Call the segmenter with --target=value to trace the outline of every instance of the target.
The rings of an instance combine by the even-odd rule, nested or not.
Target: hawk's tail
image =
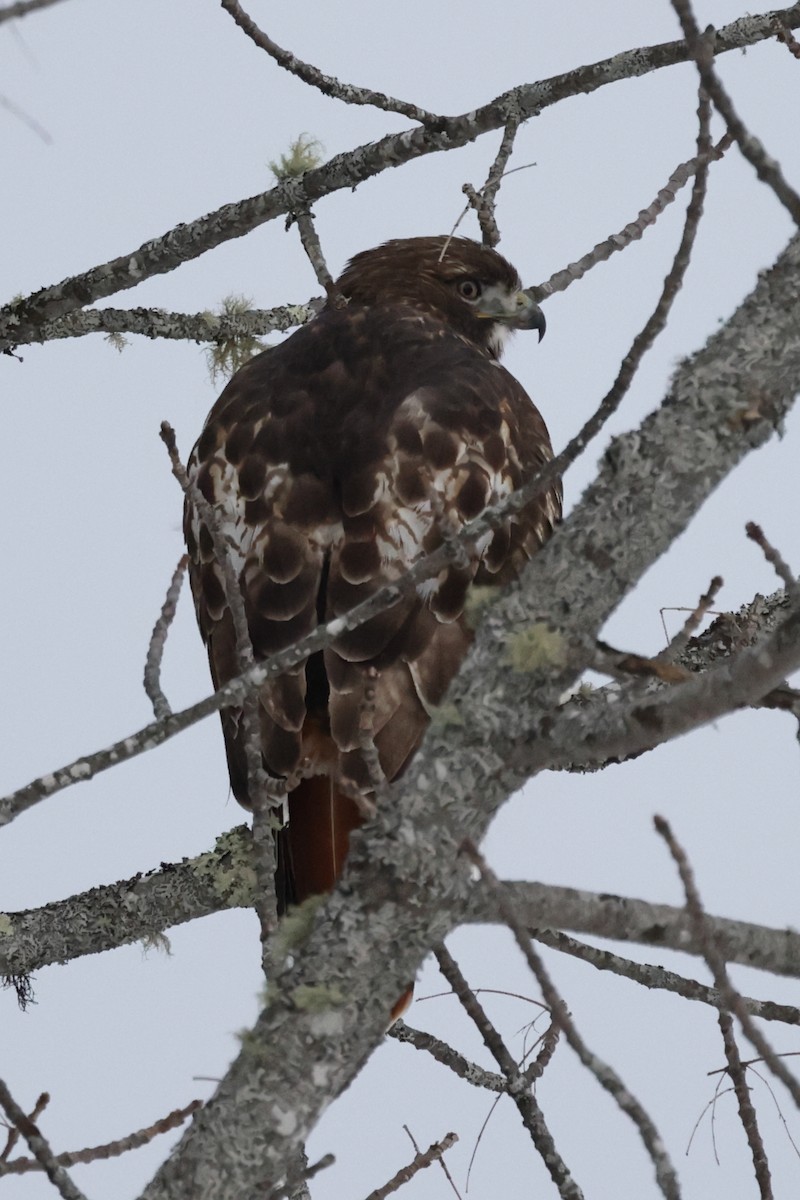
[[[363,818],[354,800],[338,789],[334,780],[328,775],[313,775],[300,781],[288,798],[288,825],[278,833],[278,864],[277,885],[279,909],[284,912],[288,905],[301,903],[310,896],[327,893],[333,889],[342,871],[348,850],[350,833],[363,823]]]

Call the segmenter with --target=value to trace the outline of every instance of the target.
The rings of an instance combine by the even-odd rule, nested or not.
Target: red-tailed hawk
[[[346,304],[329,303],[313,321],[239,369],[213,408],[190,458],[189,473],[217,513],[240,582],[255,658],[262,659],[351,608],[441,544],[444,538],[515,489],[553,456],[545,423],[526,392],[497,361],[509,330],[545,328],[541,311],[523,291],[516,271],[498,253],[464,238],[424,237],[390,241],[353,258],[336,285]],[[418,586],[414,594],[338,640],[283,677],[267,682],[258,695],[262,760],[269,775],[295,780],[285,810],[289,821],[278,835],[278,899],[282,907],[332,888],[342,868],[350,831],[364,821],[354,795],[369,797],[375,788],[362,751],[365,719],[386,780],[395,780],[408,764],[474,636],[463,612],[470,584],[501,586],[516,576],[561,518],[561,490],[556,485],[469,549],[468,563],[453,565]],[[240,673],[233,624],[210,535],[188,503],[185,525],[194,600],[216,687]],[[248,780],[240,714],[228,708],[221,713],[232,790],[248,806]]]

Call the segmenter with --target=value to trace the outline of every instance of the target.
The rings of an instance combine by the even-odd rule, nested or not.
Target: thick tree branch
[[[256,887],[250,830],[243,824],[220,836],[211,852],[112,884],[101,886],[34,910],[0,914],[0,976],[23,976],[50,965],[156,937],[170,928],[230,908],[253,907]],[[531,882],[507,882],[516,909],[531,930],[563,930],[702,956],[684,909],[644,901]],[[800,933],[711,916],[706,917],[725,960],[781,975],[800,978]],[[482,889],[474,889],[459,919],[462,924],[493,922],[497,918]],[[791,1021],[791,1014],[778,1005],[770,1018]]]
[[[35,343],[64,338],[79,337],[94,333],[113,334],[136,334],[153,339],[183,340],[204,343],[251,339],[273,332],[282,332],[307,323],[318,313],[325,300],[319,296],[299,305],[285,305],[265,310],[249,310],[236,315],[221,315],[210,312],[190,313],[176,313],[153,308],[120,309],[116,308],[94,309],[88,308],[73,312],[53,322],[46,323],[31,333],[29,341]]]

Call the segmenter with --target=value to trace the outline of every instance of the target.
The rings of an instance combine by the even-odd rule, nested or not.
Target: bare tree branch
[[[523,1123],[563,1200],[583,1200],[583,1193],[559,1152],[544,1118],[541,1108],[533,1094],[530,1081],[526,1079],[498,1032],[492,1024],[453,958],[442,943],[434,952],[441,971],[481,1035],[485,1044],[497,1062],[506,1080],[506,1091],[516,1106]]]
[[[790,598],[796,598],[798,586],[798,581],[794,574],[777,549],[769,542],[760,526],[756,523],[751,521],[746,524],[746,535],[761,548],[767,561],[772,565],[776,573],[783,583]]]
[[[0,914],[0,976],[25,976],[43,967],[139,941],[150,941],[171,927],[231,908],[252,907],[256,896],[250,829],[242,824],[219,837],[212,851],[114,884],[102,886],[34,910]],[[573,952],[554,930],[565,930],[702,956],[685,910],[629,897],[618,897],[532,882],[506,882],[516,911],[538,938],[557,949]],[[726,960],[788,977],[800,977],[800,933],[711,916],[706,918]],[[488,924],[495,920],[494,908],[481,889],[473,889],[459,922]],[[766,1019],[798,1023],[794,1008],[752,1000],[753,1012]],[[646,986],[670,987],[668,982],[659,981],[660,968],[641,966]],[[597,967],[617,958],[606,951],[596,951],[603,961],[593,961]],[[701,994],[690,997],[715,1004],[714,996]]]
[[[687,909],[693,924],[696,939],[701,943],[706,962],[713,975],[716,986],[725,1000],[725,1011],[736,1016],[746,1037],[755,1048],[767,1067],[787,1088],[796,1106],[800,1109],[800,1083],[784,1064],[755,1024],[741,1001],[741,997],[730,981],[725,962],[706,924],[703,906],[686,853],[677,841],[667,821],[657,815],[654,819],[655,828],[665,841],[677,866],[686,896]],[[734,1077],[735,1063],[729,1056],[729,1069],[739,1098],[739,1088]],[[724,1035],[729,1026],[720,1024]]]
[[[510,109],[519,113],[520,122],[572,95],[588,94],[610,83],[639,76],[687,60],[690,56],[684,40],[631,50],[540,82],[518,86],[479,109],[444,121],[438,128],[419,127],[360,147],[302,175],[302,196],[297,181],[287,180],[262,194],[223,206],[206,216],[181,225],[127,253],[0,309],[0,353],[28,342],[44,322],[50,322],[105,297],[134,286],[155,275],[165,273],[232,238],[243,236],[262,224],[294,210],[299,202],[310,204],[333,191],[350,188],[379,173],[429,153],[459,148],[491,130],[505,126]],[[756,43],[774,35],[776,20],[788,28],[800,26],[800,3],[781,10],[742,18],[716,32],[715,50],[717,54]]]
[[[26,16],[30,13],[52,6],[61,0],[18,0],[18,2],[10,4],[0,8],[0,24],[5,21]]]
[[[366,1200],[384,1200],[387,1196],[396,1191],[422,1170],[442,1159],[443,1155],[459,1140],[457,1134],[451,1132],[447,1134],[438,1142],[433,1143],[426,1151],[418,1152],[413,1160],[399,1171],[383,1186],[370,1193]]]
[[[564,291],[602,261],[606,261],[615,253],[626,248],[632,241],[640,239],[648,227],[652,226],[667,207],[676,200],[678,192],[696,175],[700,167],[721,158],[734,140],[727,134],[712,148],[679,165],[658,193],[655,199],[621,230],[599,243],[590,251],[575,262],[556,272],[546,281],[529,289],[532,296],[539,303],[554,293]]]
[[[654,1166],[658,1187],[667,1200],[680,1200],[680,1191],[676,1174],[658,1131],[645,1109],[613,1069],[590,1050],[579,1033],[563,999],[553,983],[540,957],[531,945],[530,938],[504,889],[470,840],[465,839],[463,850],[478,867],[503,919],[507,924],[538,983],[554,1021],[579,1059],[635,1125]]]
[[[496,197],[512,151],[520,121],[516,115],[510,115],[506,123],[499,149],[482,188],[478,192],[469,182],[463,185],[462,190],[468,198],[469,204],[475,211],[482,233],[483,244],[495,248],[500,242],[500,232],[496,221],[495,210]]]
[[[153,706],[155,718],[160,719],[171,714],[171,708],[161,688],[160,681],[161,662],[169,631],[177,609],[177,605],[189,557],[183,555],[179,561],[171,581],[159,616],[153,630],[147,653],[143,680],[145,691]]]
[[[778,163],[768,155],[760,141],[752,135],[738,115],[713,66],[715,47],[715,30],[710,26],[702,36],[696,22],[690,0],[670,0],[680,21],[690,53],[696,64],[704,88],[725,121],[729,132],[735,139],[742,153],[754,168],[759,179],[768,185],[796,222],[800,226],[800,196],[786,181]]]
[[[718,990],[655,965],[636,962],[600,948],[578,941],[566,934],[549,930],[533,929],[531,933],[534,939],[551,948],[581,959],[599,970],[607,970],[622,977],[628,978],[649,989],[667,990],[688,999],[701,1002],[717,1008],[725,1008],[727,1002]],[[794,1025],[800,1024],[800,1009],[789,1005],[780,1005],[770,1001],[762,1001],[742,996],[742,1002],[750,1015]]]
[[[236,23],[258,47],[266,51],[281,67],[324,94],[350,104],[374,106],[386,112],[394,112],[424,124],[435,125],[441,124],[444,119],[413,104],[393,98],[367,88],[341,82],[337,78],[325,74],[312,65],[302,61],[290,52],[281,48],[261,30],[235,0],[220,0],[222,6],[232,17]]]
[[[736,1095],[741,1123],[746,1135],[762,1200],[773,1200],[770,1170],[754,1107],[751,1100],[743,1066],[735,1037],[731,1012],[738,1008],[746,1020],[750,1019],[741,1006],[736,1004],[724,963],[706,929],[703,910],[692,872],[684,851],[677,842],[668,823],[658,815],[654,820],[656,830],[664,839],[677,866],[686,896],[687,908],[694,925],[696,937],[703,942],[706,960],[726,1001],[718,1016],[727,1062],[727,1069]]]
[[[190,314],[169,312],[151,308],[119,309],[115,308],[95,309],[88,308],[73,312],[53,322],[44,324],[31,334],[30,343],[44,342],[55,339],[85,336],[92,333],[119,334],[133,333],[153,339],[183,340],[206,343],[251,339],[273,332],[282,332],[307,323],[317,315],[325,300],[319,296],[299,305],[285,305],[265,310],[251,310],[234,315],[208,312]]]
[[[14,1100],[4,1081],[0,1080],[0,1104],[11,1122],[17,1127],[26,1141],[34,1157],[64,1200],[86,1200],[85,1196],[76,1186],[64,1168],[58,1162],[48,1142],[43,1136],[35,1123]],[[0,1170],[6,1170],[8,1164],[0,1164]]]
[[[56,1163],[63,1167],[79,1164],[86,1164],[119,1156],[149,1143],[157,1136],[180,1127],[190,1116],[202,1106],[202,1101],[194,1100],[184,1108],[175,1110],[147,1127],[111,1142],[77,1151],[60,1153],[53,1156]],[[0,1176],[33,1172],[45,1169],[41,1161],[35,1158],[19,1158],[8,1162],[0,1162]]]

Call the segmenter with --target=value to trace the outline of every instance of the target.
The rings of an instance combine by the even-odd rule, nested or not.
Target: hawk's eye
[[[458,291],[461,297],[468,301],[472,302],[476,300],[480,297],[482,290],[480,283],[472,279],[464,279],[458,282]]]

